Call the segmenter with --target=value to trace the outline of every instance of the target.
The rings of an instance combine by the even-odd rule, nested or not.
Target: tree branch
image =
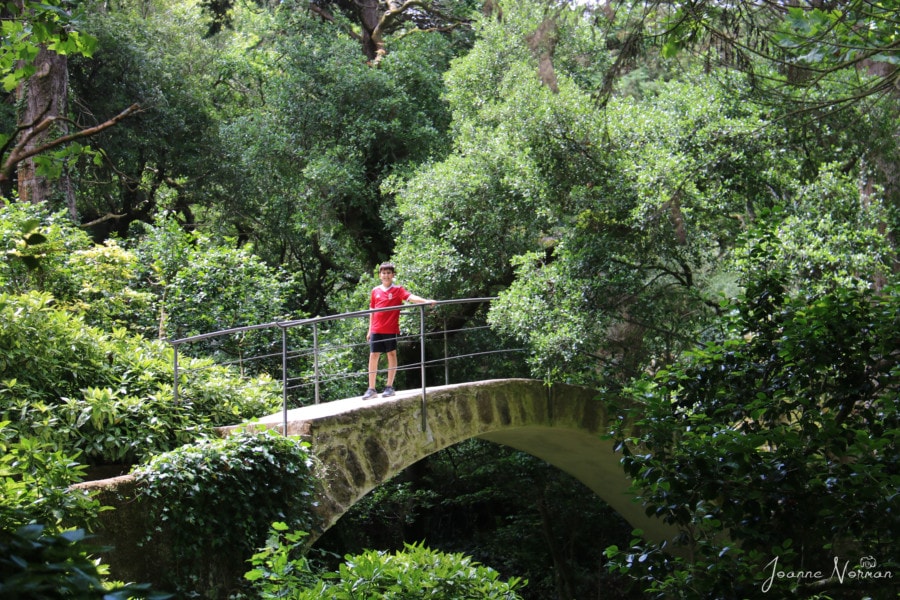
[[[57,117],[46,118],[36,125],[29,134],[15,144],[0,170],[0,182],[9,181],[16,165],[24,160],[79,139],[89,137],[115,125],[140,109],[140,105],[135,103],[117,115],[103,123],[56,139],[32,149],[26,149],[27,144],[37,133],[45,130],[61,118]]]
[[[371,37],[376,49],[376,55],[372,64],[377,66],[386,54],[384,46],[384,31],[391,25],[405,12],[410,8],[417,7],[427,9],[428,5],[422,0],[407,0],[403,4],[398,6],[395,2],[390,2],[390,8],[382,14],[376,26],[372,32]]]

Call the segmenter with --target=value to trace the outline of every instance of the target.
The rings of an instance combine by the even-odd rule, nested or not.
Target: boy
[[[388,369],[386,386],[382,393],[382,397],[394,396],[395,392],[393,385],[398,363],[397,354],[397,338],[400,332],[399,322],[400,310],[371,313],[369,329],[366,338],[370,345],[370,353],[368,365],[368,388],[362,398],[366,400],[376,396],[375,384],[379,360],[382,353],[387,355]],[[395,268],[392,263],[386,262],[379,266],[379,276],[382,285],[374,287],[371,293],[370,308],[382,308],[401,305],[405,299],[415,303],[428,303],[435,304],[435,300],[429,300],[412,294],[401,286],[394,285]]]

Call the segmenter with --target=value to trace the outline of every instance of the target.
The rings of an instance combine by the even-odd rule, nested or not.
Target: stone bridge
[[[314,454],[323,464],[324,477],[319,495],[319,515],[324,530],[330,527],[354,504],[374,488],[430,454],[474,437],[512,447],[544,460],[575,477],[618,512],[635,528],[643,529],[646,537],[655,541],[672,540],[677,531],[658,519],[646,516],[643,508],[629,492],[629,484],[610,441],[603,439],[608,421],[607,409],[597,400],[595,391],[586,388],[559,384],[548,386],[538,380],[504,379],[427,388],[426,426],[423,432],[421,390],[401,392],[389,399],[347,399],[295,409],[287,413],[288,434],[308,437]],[[259,420],[265,426],[282,428],[285,416],[278,414]]]
[[[656,518],[648,517],[629,491],[629,484],[610,441],[603,438],[610,416],[593,389],[522,379],[504,379],[427,388],[424,417],[421,390],[399,392],[393,398],[364,401],[355,397],[287,411],[287,434],[306,437],[323,471],[317,496],[320,531],[311,533],[313,539],[334,524],[351,506],[376,487],[430,454],[474,437],[516,448],[543,460],[574,476],[652,541],[674,540],[677,531]],[[150,525],[144,503],[135,501],[141,493],[132,475],[76,484],[97,491],[100,504],[117,508],[102,514],[96,542],[116,549],[103,557],[113,577],[125,581],[159,582],[160,574],[172,568],[172,558],[164,544],[157,548],[140,544]],[[245,427],[283,428],[284,414],[276,414],[248,424],[222,428],[223,436]],[[245,558],[237,557],[237,567],[246,568]],[[678,545],[668,544],[671,551],[678,552]]]

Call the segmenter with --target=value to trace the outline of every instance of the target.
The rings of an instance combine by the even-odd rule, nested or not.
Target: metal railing
[[[396,367],[398,372],[418,370],[421,380],[421,427],[424,432],[427,427],[427,368],[443,366],[445,385],[450,383],[450,361],[503,353],[522,352],[522,348],[493,349],[449,355],[449,340],[472,332],[489,331],[488,325],[468,326],[452,330],[447,328],[447,315],[443,319],[443,328],[432,331],[426,331],[426,312],[449,305],[489,303],[494,298],[467,298],[420,304],[407,304],[397,307],[364,310],[327,316],[274,322],[228,329],[169,341],[173,348],[174,399],[179,402],[179,383],[184,370],[179,368],[179,348],[186,345],[207,342],[222,344],[223,339],[238,339],[237,357],[217,364],[238,367],[242,375],[251,363],[264,363],[271,367],[280,362],[282,394],[282,431],[287,432],[289,397],[291,390],[311,389],[311,397],[315,404],[321,403],[321,385],[350,378],[368,377],[368,370],[336,373],[329,375],[323,372],[322,356],[352,354],[359,345],[368,348],[368,342],[344,344],[323,344],[321,338],[326,325],[365,319],[365,328],[358,327],[361,337],[368,328],[368,317],[375,312],[396,311],[403,313],[418,313],[418,333],[401,333],[397,340],[400,346],[418,341],[419,347],[419,362]],[[248,356],[244,354],[241,345],[248,335],[256,332],[275,336]],[[427,341],[438,336],[443,338],[443,357],[426,360]],[[291,362],[311,360],[311,373],[291,377]],[[289,334],[300,331],[312,336],[306,347],[296,348],[292,345]],[[410,327],[409,314],[401,314],[402,325]],[[434,310],[436,320],[440,320],[440,310]],[[354,336],[345,331],[343,337]],[[364,354],[367,365],[368,349]]]

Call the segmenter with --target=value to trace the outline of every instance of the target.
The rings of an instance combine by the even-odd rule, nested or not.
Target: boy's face
[[[379,275],[380,279],[383,285],[386,287],[390,286],[392,284],[394,277],[394,271],[389,269],[381,269]]]

